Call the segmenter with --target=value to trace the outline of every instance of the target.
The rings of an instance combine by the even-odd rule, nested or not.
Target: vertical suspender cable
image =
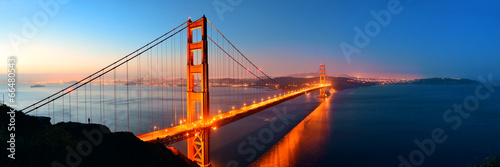
[[[113,84],[114,92],[114,111],[115,127],[115,133],[117,130],[117,106],[116,102],[117,104],[116,97],[117,99],[116,94],[116,83],[117,85],[116,78],[116,70],[118,69],[115,69],[114,72],[114,76],[113,80],[114,80]]]
[[[76,93],[76,106],[77,112],[76,117],[77,115],[76,122],[78,122],[79,114],[79,106],[78,102],[79,104],[78,95],[79,97],[78,93],[79,91],[77,88]]]
[[[126,66],[126,83],[127,99],[127,132],[130,132],[129,125],[129,103],[130,105],[129,100],[129,75],[128,71],[129,65],[127,64],[129,64],[127,61]]]
[[[68,94],[69,100],[69,120],[71,123],[71,93]],[[68,91],[72,91],[70,90],[72,89],[68,90]]]

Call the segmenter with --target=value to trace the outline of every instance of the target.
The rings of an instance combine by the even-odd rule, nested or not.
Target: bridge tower
[[[326,84],[326,80],[325,65],[320,65],[320,85],[322,85]],[[319,97],[326,97],[326,87],[320,89],[320,93]]]
[[[187,21],[187,31],[188,35],[187,46],[187,116],[187,124],[190,124],[196,121],[196,113],[201,113],[200,118],[204,120],[203,122],[208,122],[209,116],[209,108],[208,63],[207,23],[207,18],[204,16],[198,20],[193,22],[190,20]],[[210,135],[210,128],[204,128],[199,131],[201,132],[188,139],[188,158],[198,163],[200,166],[205,167],[211,166],[209,153]],[[201,30],[201,41],[193,43],[193,30],[197,29]],[[201,55],[201,64],[198,65],[194,64],[194,55],[195,51],[200,51]],[[195,85],[195,75],[201,75],[201,85]],[[196,93],[195,86],[200,87],[199,92]]]

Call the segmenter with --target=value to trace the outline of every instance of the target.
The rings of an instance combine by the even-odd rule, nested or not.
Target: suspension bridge
[[[311,91],[320,90],[320,97],[326,97],[326,88],[330,86],[325,80],[325,65],[320,66],[320,79],[318,83],[312,84],[308,87],[294,90],[289,90],[268,75],[253,63],[224,36],[204,15],[203,17],[195,21],[190,19],[136,50],[90,75],[43,99],[20,110],[26,113],[50,117],[53,123],[70,121],[74,122],[95,123],[104,124],[114,131],[128,131],[134,133],[139,139],[149,142],[158,142],[168,145],[183,140],[188,140],[188,158],[196,162],[201,166],[210,166],[210,132],[238,120],[275,105]]]

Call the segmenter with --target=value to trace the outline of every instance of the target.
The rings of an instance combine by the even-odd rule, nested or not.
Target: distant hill
[[[379,84],[379,82],[362,81],[356,80],[350,78],[342,77],[327,77],[327,83],[331,83],[332,84],[332,88],[338,91],[346,89],[361,87],[367,87]],[[288,77],[277,77],[272,79],[279,83],[280,83],[282,88],[287,89],[291,89],[291,90],[299,88],[308,87],[310,83],[314,84],[319,82],[319,77],[306,78]],[[266,82],[272,83],[273,82],[267,79],[266,78]]]
[[[306,78],[310,77],[309,78],[318,76],[318,74],[316,73],[301,73],[297,74],[293,74],[285,76],[283,77],[287,77],[300,78]],[[278,76],[277,78],[279,78]]]
[[[467,79],[463,79],[445,78],[428,78],[426,79],[418,79],[412,80],[408,82],[399,84],[410,84],[427,85],[449,85],[468,84],[478,84],[479,82],[473,80]]]
[[[312,78],[317,77],[320,75],[317,73],[312,72],[310,73],[305,73],[291,74],[286,76],[282,76],[285,77],[302,78]],[[345,78],[351,77],[351,76],[344,74],[328,75],[327,73],[327,77],[347,77]],[[278,76],[277,78],[279,78]]]

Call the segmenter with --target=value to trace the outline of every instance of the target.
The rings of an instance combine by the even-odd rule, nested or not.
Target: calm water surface
[[[479,101],[479,108],[466,119],[462,119],[462,124],[455,130],[450,129],[456,122],[445,122],[442,115],[455,104],[462,104],[466,97],[474,94],[477,85],[418,86],[414,85],[386,85],[366,88],[361,88],[341,91],[324,100],[316,97],[317,92],[308,93],[213,131],[211,135],[211,159],[214,166],[372,166],[398,166],[401,162],[398,155],[409,161],[410,152],[419,149],[414,140],[422,141],[431,137],[431,132],[437,128],[442,128],[448,139],[444,142],[436,145],[432,154],[424,157],[422,166],[466,166],[479,163],[486,157],[495,155],[500,157],[500,91],[492,93],[488,99]],[[49,95],[64,86],[55,84],[42,88],[30,88],[26,85],[20,85],[18,94],[19,108]],[[165,95],[157,95],[152,102],[176,101],[159,105],[169,109],[181,106],[183,100],[179,97],[184,91],[172,88],[162,91]],[[126,126],[126,112],[125,105],[118,105],[118,130],[123,131]],[[73,121],[79,116],[80,121],[84,121],[84,114],[83,106],[87,105],[89,113],[90,104],[79,103],[79,114],[75,113],[74,108],[71,114]],[[138,115],[131,114],[130,132],[137,133]],[[229,103],[221,104],[222,108],[241,103],[249,98],[230,98]],[[92,104],[94,120],[99,122],[99,106],[96,101]],[[103,119],[112,130],[114,116],[112,112]],[[124,104],[124,87],[118,87],[119,104]],[[172,145],[185,153],[186,142],[184,141]],[[58,122],[63,119],[57,113],[62,111],[60,101],[56,106],[56,121]],[[145,99],[130,98],[136,109],[138,102]],[[114,109],[114,102],[107,101],[105,108]],[[112,96],[112,87],[106,87],[107,97]],[[214,95],[213,99],[222,98],[228,99],[224,94]],[[144,128],[148,126],[147,119],[141,122]],[[50,114],[41,110],[36,114],[41,115]],[[95,86],[92,93],[98,93]],[[80,91],[79,98],[84,98]],[[157,111],[158,107],[150,110]],[[143,133],[149,129],[142,129]],[[172,114],[165,117],[171,118]],[[76,96],[71,97],[75,100]]]
[[[471,116],[462,119],[462,123],[455,131],[451,127],[457,123],[443,120],[443,113],[449,109],[453,109],[454,104],[462,104],[466,97],[474,94],[477,85],[433,86],[399,85],[392,85],[348,90],[337,92],[323,103],[312,113],[262,156],[251,165],[256,166],[398,166],[401,162],[397,157],[401,155],[404,159],[409,160],[410,153],[415,150],[422,150],[413,142],[417,140],[421,141],[431,138],[431,132],[437,128],[442,128],[447,139],[444,143],[436,144],[432,153],[421,160],[416,157],[414,161],[424,163],[420,166],[468,166],[479,163],[489,156],[500,156],[500,91],[494,92],[488,99],[479,101],[479,108],[473,112],[468,112]],[[433,148],[428,144],[426,148]],[[457,116],[456,113],[449,116]]]

